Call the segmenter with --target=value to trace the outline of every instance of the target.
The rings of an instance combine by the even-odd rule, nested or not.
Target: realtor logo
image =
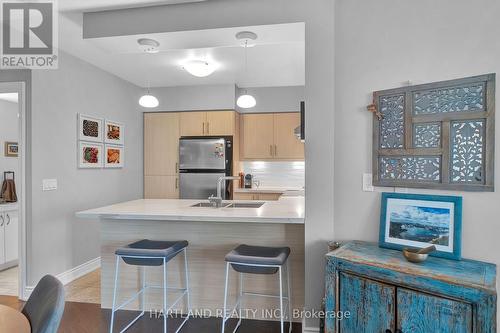
[[[0,68],[19,68],[42,69],[53,69],[57,68],[57,36],[56,32],[57,24],[57,12],[55,6],[55,2],[50,0],[36,0],[28,2],[19,0],[0,0],[1,8],[2,32],[1,31],[2,43]]]

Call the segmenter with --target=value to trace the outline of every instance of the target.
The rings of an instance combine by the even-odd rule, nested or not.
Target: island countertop
[[[266,203],[259,208],[210,208],[190,207],[200,202],[208,202],[204,200],[168,199],[142,199],[120,203],[104,207],[77,212],[76,216],[80,218],[128,220],[185,221],[219,222],[268,223],[304,224],[304,210],[305,203],[304,197],[284,197],[277,201],[263,201]],[[231,202],[247,202],[249,201],[236,200]]]

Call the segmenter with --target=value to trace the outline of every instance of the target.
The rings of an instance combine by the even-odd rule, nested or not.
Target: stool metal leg
[[[118,256],[116,256],[115,275],[115,280],[113,296],[113,300],[111,318],[110,329],[110,333],[113,333],[114,317],[116,305],[116,297],[118,285],[119,267],[119,263],[120,257]]]
[[[226,332],[225,331],[226,314],[227,300],[228,285],[229,269],[229,262],[227,262],[226,265],[225,283],[224,300],[223,312],[222,325],[222,333]]]
[[[190,296],[189,281],[188,263],[187,256],[187,251],[188,250],[184,249],[184,253],[185,269],[185,284],[187,292],[187,305],[188,317],[190,316],[191,310]]]
[[[167,265],[165,257],[163,260],[163,277],[164,283],[163,296],[164,304],[163,308],[164,316],[164,333],[167,333],[167,320],[168,316],[167,305],[167,290],[168,286],[167,277]]]
[[[144,266],[141,267],[142,271],[142,287],[144,291],[143,290],[141,301],[142,304],[141,305],[143,315],[145,312],[145,306],[146,300],[145,302],[146,284],[146,267]]]
[[[282,274],[282,268],[280,265],[279,269],[279,273],[280,295],[280,321],[281,333],[284,333],[284,325],[283,306],[283,293]]]
[[[290,273],[290,259],[288,259],[286,264],[287,276],[287,286],[288,290],[287,293],[288,303],[289,329],[289,333],[293,332],[292,331],[292,312],[291,293]]]

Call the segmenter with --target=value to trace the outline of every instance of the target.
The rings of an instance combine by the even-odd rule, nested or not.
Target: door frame
[[[15,178],[19,180],[18,187],[18,198],[20,198],[19,217],[18,242],[18,253],[19,257],[18,262],[18,299],[25,300],[29,297],[30,291],[27,290],[27,216],[27,179],[26,175],[29,168],[27,163],[28,139],[27,131],[28,127],[28,108],[30,104],[29,98],[30,98],[29,88],[30,82],[24,81],[4,81],[0,82],[0,92],[18,92],[19,119],[18,123],[19,129],[19,136],[18,140],[20,155],[19,154],[20,175]]]

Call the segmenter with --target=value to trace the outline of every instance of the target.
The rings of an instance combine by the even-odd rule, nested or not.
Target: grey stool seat
[[[254,296],[262,297],[275,298],[279,300],[280,318],[280,332],[285,333],[285,322],[284,305],[285,301],[288,311],[287,318],[289,322],[288,333],[292,333],[292,314],[290,276],[290,262],[289,258],[291,251],[289,247],[275,247],[255,246],[243,244],[230,251],[225,257],[226,265],[226,270],[222,327],[221,333],[225,333],[226,323],[233,313],[238,312],[238,321],[232,332],[236,333],[242,322],[242,304],[246,296],[256,297]],[[253,292],[245,292],[243,286],[243,273],[256,274],[274,274],[278,273],[279,285],[279,295],[262,294]],[[227,312],[227,304],[229,285],[229,272],[231,266],[239,275],[239,294],[232,310]],[[286,270],[286,285],[288,290],[286,296],[283,294],[283,270]]]
[[[255,265],[270,265],[281,266],[286,262],[290,254],[290,247],[272,247],[254,246],[243,244],[234,249],[226,255],[225,260],[232,263],[233,269],[240,273],[263,274],[274,274],[278,272],[278,267],[265,267],[241,265],[233,264],[236,263],[241,263]]]
[[[141,312],[119,332],[122,333],[126,331],[146,313],[146,294],[147,290],[156,289],[162,290],[163,306],[162,310],[163,322],[163,333],[168,333],[167,324],[170,311],[175,308],[182,299],[185,299],[185,305],[187,313],[175,331],[177,333],[180,331],[191,315],[190,295],[189,288],[189,278],[187,254],[188,241],[184,240],[172,241],[160,241],[144,239],[132,243],[115,250],[116,261],[115,280],[113,295],[113,302],[111,314],[110,333],[114,333],[114,323],[115,315],[118,311],[123,309],[134,300],[138,300],[141,308]],[[139,283],[143,285],[140,290],[127,300],[120,305],[117,304],[117,297],[119,286],[119,274],[120,260],[122,260],[129,265],[137,266],[142,272]],[[180,287],[174,288],[169,286],[168,279],[167,268],[169,261],[182,252],[184,259],[184,287]],[[149,266],[162,266],[163,276],[163,285],[149,285],[146,280],[146,268]],[[168,296],[169,292],[176,292],[177,296],[174,302],[169,307]],[[150,270],[156,270],[156,268],[151,267]]]
[[[176,241],[157,241],[144,239],[130,244],[124,247],[118,248],[115,252],[116,255],[121,256],[126,263],[130,265],[147,266],[161,266],[164,262],[164,257],[166,261],[168,261],[177,255],[182,250],[188,246],[188,241],[184,240]],[[148,257],[147,259],[143,258],[133,258],[134,256],[139,257]],[[157,258],[159,259],[152,259]]]

